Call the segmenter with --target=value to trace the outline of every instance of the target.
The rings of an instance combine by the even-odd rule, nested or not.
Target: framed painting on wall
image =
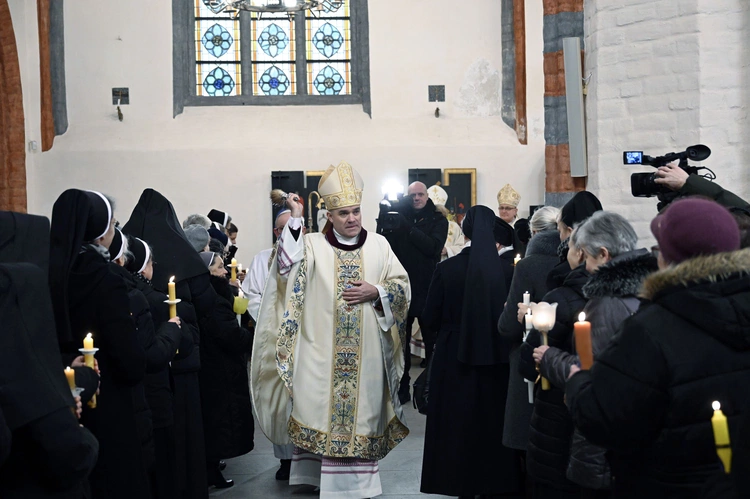
[[[450,213],[450,217],[455,221],[460,224],[468,209],[476,204],[476,168],[443,169],[443,179],[442,186],[448,195],[448,200],[445,205]]]

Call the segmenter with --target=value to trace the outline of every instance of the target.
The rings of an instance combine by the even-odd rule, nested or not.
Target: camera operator
[[[678,166],[677,161],[658,168],[656,173],[654,182],[666,187],[682,196],[702,195],[708,197],[725,206],[731,208],[749,208],[750,204],[730,191],[724,189],[719,185],[699,175],[691,174]]]
[[[409,370],[411,365],[410,344],[413,324],[416,318],[421,328],[425,341],[428,359],[434,344],[434,335],[420,318],[434,270],[441,257],[441,253],[447,237],[448,221],[428,197],[426,184],[419,182],[414,182],[408,187],[407,196],[402,206],[398,208],[397,222],[393,228],[382,228],[378,231],[386,237],[394,252],[408,273],[412,294],[407,325],[407,337],[404,345],[405,367],[399,390],[399,398],[403,404],[410,399]]]

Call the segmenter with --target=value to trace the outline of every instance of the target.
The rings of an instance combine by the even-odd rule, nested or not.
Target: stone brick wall
[[[586,101],[589,166],[589,189],[600,197],[605,209],[620,212],[631,221],[646,245],[652,240],[648,226],[656,211],[656,199],[633,198],[630,193],[630,173],[652,171],[653,169],[625,167],[622,163],[622,151],[641,150],[653,156],[683,149],[698,142],[709,146],[714,154],[702,164],[716,171],[718,183],[744,197],[750,198],[750,172],[747,167],[750,150],[750,122],[748,118],[750,87],[750,2],[743,0],[586,0],[584,8],[585,42],[585,75],[591,74]]]

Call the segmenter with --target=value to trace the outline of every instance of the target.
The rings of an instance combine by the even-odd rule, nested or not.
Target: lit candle
[[[168,297],[170,302],[169,306],[169,310],[170,318],[174,318],[177,316],[176,307],[176,290],[174,281],[175,277],[173,275],[168,282],[168,293],[169,293]]]
[[[242,264],[238,264],[237,270],[238,268],[238,273],[240,273],[240,275],[243,271],[243,267]]]
[[[530,306],[530,294],[528,291],[523,293],[523,304],[528,306],[529,304]]]
[[[724,470],[727,475],[731,472],[731,466],[732,454],[728,426],[726,417],[720,409],[721,405],[719,401],[714,401],[712,405],[714,413],[711,419],[717,453],[724,466]]]
[[[521,257],[520,253],[519,255],[518,253],[514,259],[514,265],[517,265],[519,261],[520,263]]]
[[[581,312],[579,315],[579,321],[574,324],[575,347],[580,360],[581,369],[585,370],[589,370],[593,364],[593,356],[591,336],[591,323],[585,320],[585,313]]]
[[[71,368],[68,365],[64,371],[70,388],[71,390],[76,388],[75,375],[75,371]]]
[[[237,272],[237,260],[234,258],[232,258],[230,268],[231,266],[231,280],[234,281],[237,279],[236,270]]]
[[[90,351],[94,349],[94,344],[92,334],[88,333],[86,337],[84,338],[83,343],[83,349]],[[94,369],[94,353],[84,353],[84,362],[87,367]]]

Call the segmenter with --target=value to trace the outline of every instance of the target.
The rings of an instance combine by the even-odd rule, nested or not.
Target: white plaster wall
[[[588,188],[601,198],[605,209],[619,211],[633,223],[644,244],[652,243],[649,224],[656,213],[656,199],[633,198],[630,193],[630,174],[637,171],[654,171],[649,168],[636,169],[622,165],[622,151],[641,150],[652,156],[683,150],[690,145],[702,143],[712,148],[712,156],[702,164],[715,170],[720,184],[746,198],[750,197],[750,173],[747,168],[749,131],[748,110],[750,43],[750,4],[745,0],[633,0],[626,2],[615,0],[586,0],[585,5],[585,22],[586,74],[592,74],[586,101],[590,176]]]
[[[29,168],[29,211],[49,215],[57,195],[68,187],[99,189],[113,195],[118,203],[118,218],[126,221],[143,188],[154,187],[171,199],[180,217],[218,207],[231,213],[239,228],[240,259],[247,262],[255,252],[270,245],[268,194],[271,170],[320,170],[345,159],[361,172],[366,184],[364,203],[365,228],[374,229],[381,184],[392,177],[406,184],[408,168],[440,168],[473,167],[478,171],[478,202],[496,208],[496,190],[509,181],[522,193],[522,213],[543,200],[544,174],[542,35],[542,4],[537,2],[527,4],[527,33],[529,146],[519,146],[514,132],[501,122],[498,108],[493,116],[492,99],[480,95],[478,99],[459,98],[460,87],[470,94],[474,85],[484,89],[501,66],[500,1],[480,0],[457,16],[453,1],[370,1],[372,120],[357,106],[301,107],[216,107],[186,108],[184,114],[172,119],[171,2],[80,0],[65,2],[67,86],[70,127],[49,153],[33,155]],[[111,87],[129,86],[131,105],[123,106],[124,122],[119,122],[111,102]],[[441,119],[434,118],[435,104],[427,103],[427,85],[446,84],[447,103],[440,103]],[[30,10],[33,1],[12,0]],[[38,77],[24,82],[24,87],[38,85]],[[37,51],[31,42],[21,50]],[[29,131],[30,141],[39,127]],[[29,55],[24,63],[34,66]],[[39,99],[28,93],[26,100]]]

